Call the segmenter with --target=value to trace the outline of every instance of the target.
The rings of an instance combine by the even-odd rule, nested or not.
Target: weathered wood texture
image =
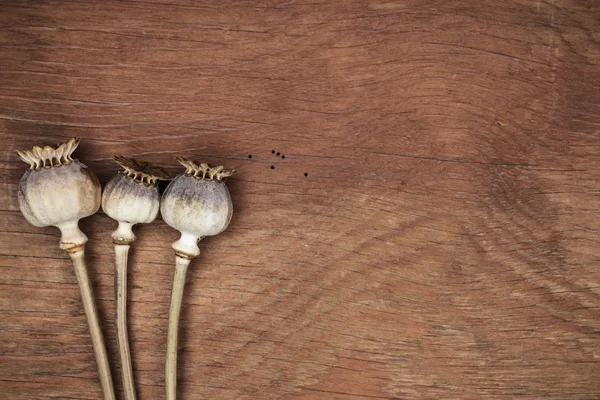
[[[162,164],[174,173],[180,171],[173,157],[179,155],[236,168],[240,173],[229,181],[235,205],[235,216],[227,233],[201,242],[202,255],[191,265],[185,297],[179,355],[181,399],[600,399],[600,4],[594,0],[500,1],[488,0],[304,3],[300,2],[84,1],[3,1],[0,7],[0,127],[2,152],[0,222],[0,390],[3,399],[97,399],[100,395],[94,358],[69,257],[59,251],[57,229],[30,227],[19,212],[15,191],[25,167],[13,151],[81,135],[83,142],[76,154],[106,182],[118,170],[110,156],[122,154]],[[163,399],[163,374],[168,304],[174,260],[170,245],[178,235],[161,221],[139,228],[130,266],[130,332],[139,399]],[[117,386],[120,390],[113,317],[113,251],[109,236],[116,224],[101,212],[81,224],[90,238],[88,256]]]

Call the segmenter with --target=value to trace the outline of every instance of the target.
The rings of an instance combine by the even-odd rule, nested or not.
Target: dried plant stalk
[[[60,248],[66,251],[72,260],[79,287],[97,364],[102,391],[105,400],[115,400],[115,394],[107,354],[92,290],[86,268],[84,256],[84,248],[88,239],[78,226],[78,221],[82,218],[94,214],[100,206],[101,188],[97,178],[84,164],[71,157],[79,143],[79,138],[73,138],[54,147],[48,146],[43,148],[36,146],[31,150],[17,152],[20,158],[30,166],[21,179],[18,195],[21,212],[30,223],[38,227],[55,226],[61,230]]]
[[[197,244],[199,240],[206,236],[216,235],[225,230],[231,220],[233,209],[231,198],[224,179],[232,175],[234,171],[225,170],[222,166],[213,168],[205,164],[198,164],[181,158],[177,160],[186,168],[186,172],[174,178],[163,194],[161,205],[161,213],[166,223],[181,232],[181,237],[172,246],[176,254],[176,261],[168,323],[167,349],[165,370],[166,400],[176,400],[178,334],[180,313],[187,269],[191,259],[199,255],[200,251]]]
[[[144,163],[117,155],[114,160],[124,169],[118,174],[106,185],[102,198],[102,206],[107,215],[119,222],[117,229],[112,234],[115,252],[115,291],[117,338],[125,397],[126,400],[136,400],[136,395],[131,355],[129,344],[127,324],[127,275],[128,255],[131,244],[137,239],[132,230],[133,225],[139,223],[151,223],[156,217],[159,210],[159,197],[157,181],[169,178],[163,170]]]
[[[82,248],[73,252],[69,251],[69,255],[73,263],[75,273],[80,290],[85,314],[88,324],[96,360],[102,390],[105,400],[115,400],[113,384],[104,340],[102,332],[100,328],[99,320],[92,289],[87,272],[84,257],[84,252]]]
[[[115,310],[115,317],[117,329],[117,341],[121,365],[121,369],[124,391],[126,400],[136,400],[136,395],[131,356],[130,352],[127,325],[127,270],[128,256],[130,245],[115,244],[115,301],[116,305]]]
[[[177,256],[172,288],[168,324],[166,363],[165,368],[165,382],[167,394],[166,396],[167,400],[176,400],[177,361],[178,345],[178,335],[180,314],[185,284],[187,269],[191,260]]]

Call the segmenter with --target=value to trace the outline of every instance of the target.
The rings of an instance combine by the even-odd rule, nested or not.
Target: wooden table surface
[[[0,146],[3,153],[0,186],[0,391],[2,399],[99,399],[100,391],[92,348],[70,260],[58,247],[58,229],[29,226],[19,211],[15,192],[25,167],[14,151],[82,136],[76,155],[106,182],[119,170],[110,157],[120,154],[160,164],[174,174],[182,172],[175,155],[235,168],[240,172],[229,180],[235,215],[226,233],[200,242],[202,253],[190,266],[181,323],[179,379],[180,399],[599,399],[600,390],[600,4],[594,0],[439,1],[431,0],[310,2],[282,1],[6,1],[0,5]],[[139,228],[130,260],[129,325],[139,399],[163,399],[167,315],[177,233],[159,220]],[[81,222],[88,237],[87,256],[117,388],[121,392],[113,316],[113,251],[110,235],[116,223],[101,212]]]

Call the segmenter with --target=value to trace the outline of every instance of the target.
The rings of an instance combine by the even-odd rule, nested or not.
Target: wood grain
[[[19,212],[15,191],[25,167],[13,151],[77,136],[84,138],[76,154],[106,183],[118,169],[110,157],[120,154],[154,162],[178,174],[177,155],[239,169],[229,183],[236,211],[228,232],[201,242],[202,255],[191,263],[181,320],[179,388],[181,399],[600,399],[600,8],[596,0],[499,1],[435,0],[313,2],[85,1],[4,1],[0,6],[0,186],[0,392],[4,399],[98,399],[100,392],[93,354],[74,275],[68,257],[58,249],[58,230],[29,226]],[[130,260],[130,336],[139,399],[163,399],[167,311],[175,257],[169,246],[178,235],[162,221],[139,227]],[[101,212],[81,224],[88,237],[87,258],[108,343],[116,386],[121,390],[114,324],[112,231],[117,225]]]

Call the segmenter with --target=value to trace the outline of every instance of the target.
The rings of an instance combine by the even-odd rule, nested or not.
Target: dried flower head
[[[174,178],[163,194],[161,205],[161,214],[166,223],[181,232],[181,238],[172,245],[178,255],[192,258],[199,254],[197,243],[201,238],[218,234],[225,230],[231,220],[233,209],[231,198],[224,180],[236,171],[226,170],[221,166],[217,167],[211,167],[207,164],[198,164],[182,158],[176,158],[186,169],[185,173],[181,174]]]
[[[72,158],[72,154],[79,144],[79,138],[73,138],[66,142],[55,146],[35,147],[31,150],[17,152],[20,158],[30,166],[21,179],[18,191],[18,199],[21,210],[27,221],[38,227],[55,226],[61,230],[60,248],[67,251],[72,261],[80,290],[84,309],[96,358],[104,400],[116,400],[105,346],[84,257],[84,249],[87,238],[78,227],[78,220],[93,214],[99,209],[101,197],[101,188],[97,178],[84,164]]]
[[[132,230],[132,225],[140,223],[150,223],[155,219],[159,211],[160,199],[157,182],[168,179],[166,172],[159,168],[143,162],[121,156],[115,156],[114,160],[123,168],[106,186],[102,195],[102,207],[106,214],[118,222],[118,227],[112,234],[115,251],[115,317],[117,325],[117,342],[120,356],[123,387],[126,400],[136,400],[136,395],[131,356],[129,345],[127,326],[127,273],[129,248],[136,238]]]
[[[100,208],[101,187],[95,174],[88,169],[86,165],[72,158],[72,154],[79,144],[79,138],[73,138],[68,141],[54,147],[48,146],[43,147],[36,146],[31,150],[17,152],[20,158],[31,166],[23,176],[19,185],[18,198],[21,210],[26,219],[32,224],[39,227],[56,226],[61,230],[62,235],[60,248],[65,249],[75,249],[85,244],[88,238],[77,228],[79,219],[92,215]]]
[[[231,219],[233,211],[232,201],[224,179],[232,175],[234,170],[226,170],[221,166],[213,168],[204,163],[199,164],[182,158],[176,158],[186,169],[185,173],[178,175],[169,185],[163,195],[161,203],[161,213],[165,222],[180,232],[182,236],[172,246],[176,254],[176,259],[168,322],[167,349],[165,372],[166,400],[176,400],[178,326],[187,269],[192,258],[198,255],[200,251],[197,244],[199,240],[206,236],[217,235],[226,229]]]
[[[139,223],[150,223],[158,216],[160,197],[157,185],[158,180],[169,180],[168,174],[160,168],[122,156],[115,156],[114,160],[123,168],[122,172],[117,174],[106,186],[102,195],[102,207],[107,215],[119,222],[119,227],[113,234],[113,241],[123,244],[134,242],[135,237],[131,229],[132,225]]]

